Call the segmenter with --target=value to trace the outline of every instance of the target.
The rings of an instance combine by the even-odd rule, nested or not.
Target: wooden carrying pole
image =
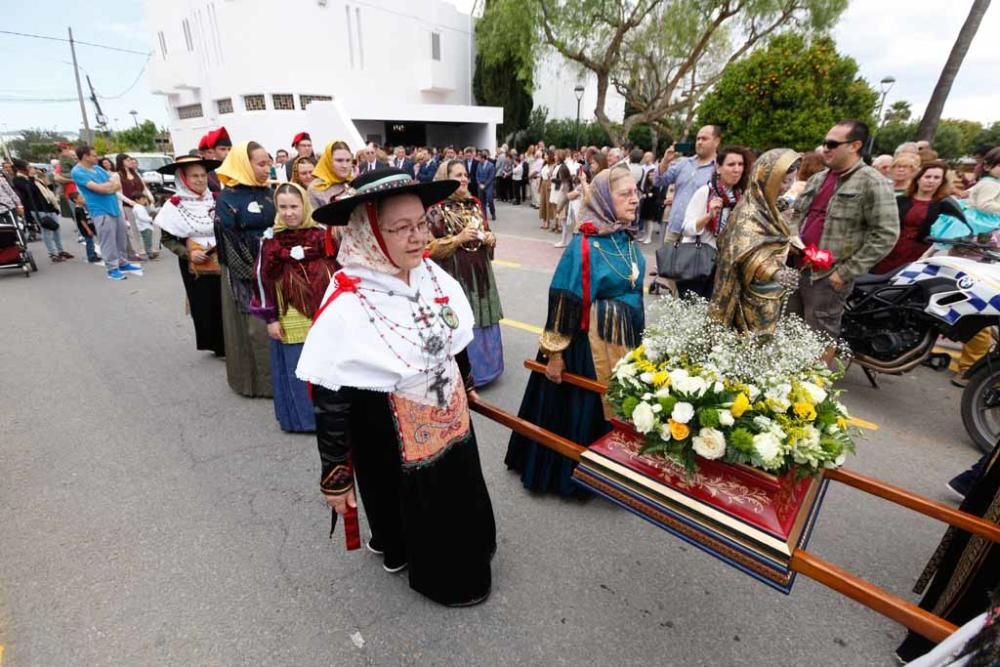
[[[956,626],[908,601],[892,594],[849,572],[804,550],[798,549],[792,554],[791,569],[828,587],[895,621],[934,642],[939,642],[957,630]],[[828,478],[845,484],[994,541],[1000,542],[1000,527],[969,514],[955,510],[943,504],[857,473],[841,469],[824,471]],[[480,398],[469,400],[471,409],[576,462],[587,448],[508,413]],[[577,387],[600,393],[606,391],[606,386],[589,378],[563,372],[562,381]],[[545,365],[528,359],[523,366],[534,372],[545,373]]]

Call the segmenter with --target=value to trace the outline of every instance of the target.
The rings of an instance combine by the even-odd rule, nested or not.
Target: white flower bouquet
[[[705,300],[666,298],[654,309],[641,346],[625,355],[614,368],[608,390],[608,400],[618,415],[646,440],[642,453],[666,456],[683,464],[690,471],[695,470],[697,458],[743,464],[778,476],[793,470],[797,476],[820,474],[822,469],[842,466],[848,452],[854,452],[853,431],[846,408],[837,400],[840,393],[833,385],[844,373],[829,370],[820,357],[833,342],[809,329],[801,319],[788,315],[781,320],[775,333],[765,336],[741,333],[709,320]]]

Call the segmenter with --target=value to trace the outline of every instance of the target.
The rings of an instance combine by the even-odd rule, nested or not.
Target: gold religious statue
[[[802,243],[790,228],[778,208],[779,197],[791,186],[801,155],[789,149],[773,149],[760,156],[753,166],[748,191],[731,213],[728,223],[718,239],[718,249],[713,297],[709,309],[709,317],[725,325],[753,333],[773,333],[780,317],[785,295],[797,285],[798,272],[785,266],[792,246],[802,249]]]

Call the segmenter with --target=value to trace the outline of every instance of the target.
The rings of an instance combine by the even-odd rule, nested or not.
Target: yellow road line
[[[875,431],[879,430],[879,425],[875,423],[862,419],[856,417],[852,417],[847,421],[850,425],[858,427],[864,429]]]
[[[492,265],[507,268],[520,268],[522,264],[518,263],[504,260],[498,260],[492,260]]]
[[[2,667],[3,659],[3,655],[4,649],[3,645],[0,645],[0,667]]]
[[[507,326],[534,334],[539,335],[543,333],[543,328],[518,321],[504,318],[500,320],[500,323]]]

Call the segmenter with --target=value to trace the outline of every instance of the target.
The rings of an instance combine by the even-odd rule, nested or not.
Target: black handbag
[[[704,244],[699,240],[691,243],[684,243],[678,238],[674,243],[662,246],[656,253],[657,271],[660,276],[672,279],[676,281],[696,281],[708,279],[714,271],[716,256],[716,249],[710,245]]]
[[[51,231],[58,231],[60,227],[58,222],[52,215],[45,214],[37,216],[39,225],[44,229]]]

